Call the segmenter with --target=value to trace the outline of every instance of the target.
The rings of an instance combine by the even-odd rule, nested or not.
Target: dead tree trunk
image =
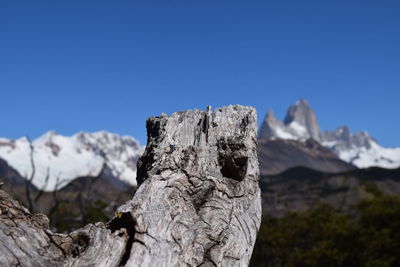
[[[46,229],[48,222],[46,216],[32,215],[28,211],[11,200],[4,193],[0,193],[0,266],[20,265],[25,266],[219,266],[248,266],[261,218],[261,207],[260,190],[258,185],[259,173],[257,154],[257,124],[256,113],[253,108],[238,106],[229,106],[213,111],[188,111],[175,113],[169,117],[164,115],[147,119],[148,142],[146,150],[138,163],[138,178],[139,187],[132,200],[121,206],[113,219],[105,225],[101,223],[87,226],[68,235],[55,234]]]

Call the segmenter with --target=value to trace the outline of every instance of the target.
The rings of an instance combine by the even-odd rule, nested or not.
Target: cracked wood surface
[[[32,214],[18,203],[10,198],[4,191],[0,190],[0,266],[30,266],[34,267],[39,266],[117,266],[123,256],[128,238],[124,231],[117,231],[113,233],[109,230],[101,223],[94,225],[90,224],[83,228],[68,234],[60,234],[52,233],[48,228],[48,218],[42,214]]]
[[[236,105],[205,111],[195,110],[174,113],[170,116],[163,115],[147,119],[148,144],[145,151],[138,163],[138,181],[139,187],[132,199],[118,209],[115,217],[107,224],[89,225],[68,235],[54,234],[47,229],[48,222],[45,216],[33,215],[2,192],[0,204],[0,266],[185,266],[248,266],[261,218],[261,207],[260,190],[258,185],[259,173],[257,154],[257,121],[255,109]]]
[[[257,124],[256,113],[253,108],[240,106],[230,106],[218,109],[213,112],[196,110],[176,113],[169,117],[164,115],[147,119],[148,143],[144,154],[138,162],[138,181],[140,185],[133,199],[118,209],[122,212],[129,213],[135,220],[135,239],[141,242],[133,242],[128,264],[135,266],[248,266],[261,218],[260,190],[258,185],[259,173],[257,154]]]

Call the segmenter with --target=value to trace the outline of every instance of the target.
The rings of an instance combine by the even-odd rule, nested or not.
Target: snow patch
[[[297,137],[293,135],[281,128],[276,128],[275,130],[275,134],[277,138],[284,139],[288,139],[295,140],[299,139]]]

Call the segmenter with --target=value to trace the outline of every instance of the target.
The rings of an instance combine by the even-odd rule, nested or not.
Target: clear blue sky
[[[131,135],[146,143],[145,117],[182,110],[196,108],[204,109],[208,105],[215,107],[231,104],[251,105],[257,108],[260,122],[269,108],[273,109],[279,118],[283,117],[288,106],[300,98],[306,98],[317,113],[322,129],[333,129],[340,125],[348,125],[354,130],[368,130],[382,145],[400,147],[400,1],[366,1],[306,1],[290,0],[274,1],[210,1],[206,0],[198,1],[99,1],[39,1],[0,0],[0,110],[1,118],[0,137],[16,138],[27,134],[34,138],[51,129],[67,136],[81,130],[88,131],[106,130]]]

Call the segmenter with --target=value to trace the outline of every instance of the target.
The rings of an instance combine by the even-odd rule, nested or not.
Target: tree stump
[[[256,112],[254,108],[235,105],[207,111],[193,110],[175,113],[170,116],[164,115],[148,118],[147,123],[148,142],[144,153],[138,162],[138,189],[132,199],[120,207],[111,221],[106,224],[99,223],[87,226],[69,234],[56,234],[48,230],[48,219],[43,215],[32,215],[23,207],[8,197],[4,192],[0,192],[0,266],[218,266],[248,266],[261,219],[261,202],[259,184],[259,168],[257,154],[257,123]]]

